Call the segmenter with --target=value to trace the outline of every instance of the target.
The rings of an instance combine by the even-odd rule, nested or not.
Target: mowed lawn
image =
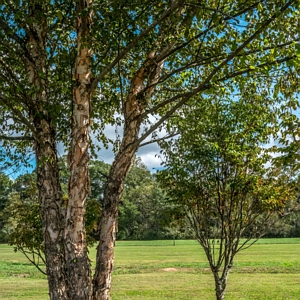
[[[115,269],[113,277],[112,300],[139,299],[202,299],[206,300],[215,299],[214,292],[214,282],[203,252],[199,245],[194,241],[177,241],[174,247],[172,241],[126,241],[117,243],[116,248]],[[232,299],[300,299],[300,238],[296,239],[263,239],[253,246],[237,255],[233,269],[229,276],[227,293],[225,299]],[[0,245],[0,299],[35,299],[39,300],[48,299],[47,290],[47,282],[44,276],[37,271],[20,253],[14,253],[13,248],[6,245]],[[95,249],[90,249],[90,260],[95,261]]]

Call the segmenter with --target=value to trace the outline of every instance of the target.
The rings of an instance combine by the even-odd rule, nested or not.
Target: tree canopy
[[[174,113],[187,110],[195,100],[206,106],[206,99],[223,92],[234,94],[242,91],[249,82],[258,84],[256,89],[263,89],[268,97],[287,95],[291,98],[298,90],[287,85],[298,77],[299,59],[298,0],[236,1],[226,0],[195,3],[189,0],[131,2],[88,0],[64,1],[2,1],[0,8],[0,64],[1,146],[12,159],[21,158],[31,151],[36,155],[38,196],[42,218],[50,299],[73,299],[77,297],[97,299],[109,299],[113,261],[113,249],[117,228],[118,207],[121,202],[124,182],[136,151],[151,136],[153,141],[161,139],[159,132]],[[85,207],[89,192],[89,181],[88,167],[91,132],[106,145],[110,141],[103,131],[107,124],[123,127],[123,134],[115,139],[115,157],[106,179],[103,192],[100,225],[100,236],[95,273],[92,286],[90,265],[87,255],[85,224]],[[68,181],[68,202],[64,202],[62,187],[60,183],[57,142],[62,142],[68,150],[68,166],[70,173]],[[169,129],[169,135],[173,136],[176,132]]]
[[[276,161],[272,156],[276,156],[275,148],[270,148],[267,144],[273,136],[277,135],[279,120],[275,112],[277,107],[261,101],[261,97],[252,95],[234,99],[215,95],[213,99],[206,99],[206,105],[202,108],[195,102],[194,106],[190,108],[189,114],[179,114],[170,121],[171,126],[177,128],[181,134],[179,138],[165,143],[161,142],[165,158],[164,165],[165,169],[159,172],[158,178],[170,198],[178,208],[175,212],[185,216],[196,238],[204,250],[215,278],[216,294],[217,299],[224,299],[228,274],[232,266],[236,254],[254,243],[270,229],[279,215],[283,215],[288,201],[295,201],[295,195],[294,191],[296,175],[290,176],[283,167],[278,168]]]

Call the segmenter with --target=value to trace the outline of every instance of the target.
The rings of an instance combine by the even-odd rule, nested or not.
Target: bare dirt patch
[[[176,268],[170,267],[172,268],[164,268],[160,269],[160,271],[167,272],[192,272],[196,270],[192,268]]]
[[[30,276],[30,274],[26,273],[22,273],[18,274],[13,274],[14,277],[23,278],[31,277]]]
[[[170,272],[176,272],[180,270],[177,268],[164,268],[160,270],[163,270],[161,271]]]

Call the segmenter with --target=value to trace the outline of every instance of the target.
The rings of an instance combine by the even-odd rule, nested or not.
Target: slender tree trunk
[[[222,275],[220,278],[219,275],[217,271],[214,271],[213,273],[215,281],[215,285],[216,297],[217,300],[223,300],[225,299],[225,295],[227,283],[228,273],[229,275],[229,269],[225,267],[225,270],[223,270]]]
[[[138,117],[141,111],[138,107],[139,105],[134,96],[130,93],[125,109],[125,116],[128,116],[127,121],[125,124],[124,135],[120,149],[112,165],[106,184],[104,192],[102,213],[99,227],[100,229],[100,239],[97,247],[96,266],[93,282],[93,300],[110,300],[111,280],[114,262],[114,251],[117,229],[118,208],[122,195],[124,185],[124,181],[130,167],[132,159],[138,147],[135,143],[137,140],[141,122]]]
[[[34,130],[33,134],[35,139],[35,150],[37,162],[37,184],[39,195],[40,208],[43,222],[43,234],[45,251],[46,267],[47,272],[50,300],[63,300],[68,299],[68,290],[65,273],[65,268],[63,242],[64,211],[63,206],[62,193],[59,178],[58,162],[56,149],[55,130],[48,112],[44,110],[43,106],[47,104],[47,83],[45,79],[46,71],[47,54],[46,49],[47,24],[45,12],[48,8],[39,1],[35,0],[30,3],[29,10],[29,26],[25,28],[27,39],[27,47],[28,51],[27,56],[23,55],[22,58],[28,72],[28,80],[32,90],[30,103],[28,103],[30,114],[33,124]]]
[[[111,280],[114,262],[114,250],[117,228],[118,206],[122,196],[124,181],[130,167],[132,159],[138,147],[135,143],[137,141],[141,123],[139,116],[143,109],[142,105],[135,97],[142,88],[145,69],[141,68],[133,79],[131,85],[131,89],[124,107],[125,122],[123,139],[118,153],[111,167],[104,191],[104,197],[100,225],[99,224],[100,234],[100,240],[97,248],[96,267],[93,282],[93,300],[106,300],[110,299]]]
[[[90,190],[88,167],[89,157],[88,151],[90,142],[89,137],[91,94],[88,92],[92,79],[90,67],[91,53],[89,46],[90,39],[89,34],[91,22],[91,13],[84,11],[90,8],[91,0],[79,0],[76,2],[77,8],[77,21],[76,25],[77,31],[77,35],[78,53],[76,58],[74,74],[76,81],[76,85],[73,90],[73,100],[74,104],[72,132],[70,150],[68,156],[68,161],[70,172],[69,185],[68,189],[69,195],[66,210],[64,238],[65,247],[66,272],[69,283],[69,299],[76,300],[90,299],[91,291],[91,270],[86,241],[85,219],[86,207],[86,200]]]
[[[143,95],[138,94],[143,90],[145,78],[150,74],[148,84],[149,85],[158,81],[159,76],[162,64],[158,66],[154,62],[155,51],[151,51],[143,65],[136,73],[132,80],[128,96],[124,105],[124,116],[125,122],[123,138],[120,148],[113,163],[105,186],[102,213],[99,227],[100,231],[100,240],[97,249],[96,265],[95,274],[93,280],[93,300],[106,300],[110,299],[111,279],[114,262],[114,247],[116,238],[117,228],[118,207],[122,196],[124,181],[130,167],[132,159],[139,146],[137,143],[141,124],[141,120],[140,116],[143,111],[145,106],[153,93],[154,89],[149,90]]]
[[[110,299],[111,279],[114,262],[114,250],[117,228],[118,206],[122,196],[123,184],[131,164],[131,160],[136,150],[128,148],[123,152],[119,152],[111,168],[104,192],[104,200],[99,229],[100,227],[100,240],[97,249],[96,268],[93,283],[93,300],[106,300]]]

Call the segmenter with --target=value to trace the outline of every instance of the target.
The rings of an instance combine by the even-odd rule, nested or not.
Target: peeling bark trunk
[[[153,88],[146,94],[141,95],[139,94],[143,89],[145,78],[149,77],[152,82],[157,81],[161,66],[154,63],[155,51],[149,53],[148,57],[143,65],[132,79],[129,93],[124,106],[124,116],[125,122],[123,138],[120,148],[111,167],[109,175],[105,186],[101,219],[99,227],[100,233],[100,240],[97,249],[96,265],[95,274],[93,280],[93,300],[110,300],[111,280],[114,262],[114,250],[117,228],[118,207],[122,196],[124,181],[130,167],[132,159],[139,146],[137,143],[142,120],[141,115],[147,102],[150,98],[154,90]],[[148,82],[149,86],[152,84]]]
[[[46,267],[48,279],[49,293],[51,300],[63,300],[68,299],[67,293],[68,289],[66,281],[62,230],[64,218],[62,194],[59,178],[58,162],[56,149],[55,130],[51,123],[51,118],[48,112],[44,110],[43,106],[47,103],[47,85],[43,75],[46,74],[46,63],[47,59],[46,46],[47,24],[44,12],[45,7],[38,1],[33,1],[30,5],[30,26],[26,27],[27,45],[28,52],[27,56],[21,56],[24,62],[28,73],[28,80],[33,91],[29,105],[29,111],[34,127],[35,150],[37,162],[37,184],[39,195],[40,209],[43,223],[43,234],[45,251]]]
[[[86,205],[86,200],[90,190],[88,169],[89,155],[88,151],[90,142],[89,137],[90,115],[90,104],[91,96],[88,90],[91,84],[92,78],[90,67],[90,62],[92,53],[89,47],[89,33],[91,22],[91,15],[82,12],[90,7],[91,0],[79,0],[77,3],[77,24],[76,22],[78,51],[75,64],[74,76],[76,80],[76,85],[73,90],[73,100],[74,104],[72,132],[70,150],[68,156],[68,161],[70,172],[68,191],[68,200],[66,209],[64,239],[65,245],[66,274],[68,279],[69,291],[68,290],[69,299],[76,300],[90,299],[91,291],[91,270],[86,241],[85,219]]]
[[[129,147],[123,151],[119,152],[111,168],[104,192],[104,200],[99,228],[100,230],[100,240],[97,249],[96,268],[93,283],[93,295],[92,299],[97,300],[106,300],[110,299],[111,279],[114,262],[114,250],[117,228],[118,206],[122,196],[124,181],[130,167],[132,158],[136,150],[136,149]]]
[[[44,247],[46,262],[46,269],[48,280],[50,300],[61,300],[69,299],[67,295],[68,290],[66,282],[62,232],[64,216],[63,215],[63,207],[62,192],[59,179],[59,174],[54,131],[46,120],[40,120],[40,122],[36,121],[35,126],[39,131],[41,138],[46,136],[48,138],[42,142],[44,143],[36,142],[35,148],[37,160],[37,185],[39,193],[40,208],[43,222]]]

